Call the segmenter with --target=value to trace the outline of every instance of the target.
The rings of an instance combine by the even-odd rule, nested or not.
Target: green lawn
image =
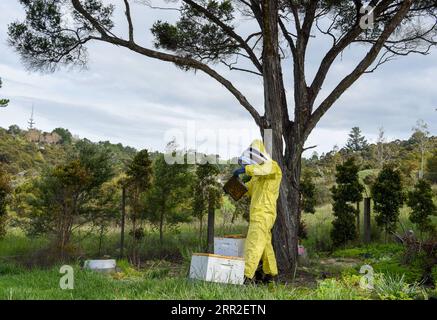
[[[3,266],[0,270],[0,299],[135,299],[228,299],[232,300],[243,299],[366,299],[370,298],[369,292],[359,289],[356,282],[355,283],[332,279],[319,282],[317,288],[311,289],[286,285],[254,286],[255,285],[244,286],[216,284],[189,280],[179,275],[170,276],[164,272],[136,272],[132,274],[118,273],[111,276],[83,270],[78,266],[74,266],[74,290],[62,290],[59,286],[60,275],[58,266],[47,270],[26,270],[10,266],[8,267]]]

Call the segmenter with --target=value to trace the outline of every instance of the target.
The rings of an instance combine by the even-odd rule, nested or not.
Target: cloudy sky
[[[0,110],[0,126],[6,128],[13,123],[25,128],[34,104],[36,127],[49,132],[57,127],[65,127],[75,134],[95,141],[104,140],[152,150],[163,150],[170,137],[186,137],[195,132],[198,137],[197,148],[204,152],[218,153],[225,157],[236,155],[241,145],[256,137],[258,132],[250,116],[222,86],[201,73],[184,72],[167,63],[149,59],[121,48],[99,43],[89,44],[89,64],[86,70],[62,69],[52,74],[29,73],[23,66],[17,54],[7,44],[7,24],[23,17],[23,12],[17,0],[1,0],[0,5],[0,75],[3,81],[0,97],[10,98],[11,102],[8,108]],[[421,119],[428,123],[431,134],[437,135],[437,49],[430,55],[401,58],[362,78],[343,96],[321,121],[310,137],[306,145],[317,145],[316,151],[320,153],[328,151],[335,145],[343,146],[351,127],[359,126],[370,142],[375,141],[379,127],[383,126],[389,139],[409,137],[416,120]],[[143,44],[150,47],[153,40],[148,30],[155,20],[175,20],[175,13],[171,11],[156,11],[139,4],[133,4],[136,38]],[[231,72],[220,66],[214,67],[230,79],[247,97],[252,104],[261,112],[263,95],[260,79],[255,76]],[[349,71],[363,52],[361,48],[347,50],[334,66],[322,91],[324,95]],[[308,57],[308,77],[311,79],[330,40],[326,38],[313,38]],[[116,33],[123,35],[126,31],[126,24],[121,9],[115,12]],[[291,60],[286,60],[284,72],[289,89],[287,95],[292,98]],[[244,33],[250,32],[251,23],[242,23],[237,27]],[[118,8],[122,8],[120,1],[113,1]],[[157,0],[153,4],[166,6]],[[217,148],[216,138],[221,139]]]

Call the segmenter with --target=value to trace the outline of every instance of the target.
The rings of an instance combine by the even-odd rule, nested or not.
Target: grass
[[[311,279],[291,284],[281,284],[266,286],[245,286],[227,285],[187,280],[187,274],[192,252],[204,251],[205,243],[200,241],[197,227],[193,224],[185,224],[176,229],[167,230],[164,236],[164,243],[160,245],[158,232],[148,227],[140,246],[140,255],[143,262],[140,269],[132,267],[127,259],[116,262],[121,271],[112,275],[101,274],[81,269],[77,260],[71,262],[74,268],[75,284],[74,290],[60,290],[59,281],[62,276],[59,272],[60,265],[42,268],[38,267],[25,267],[19,263],[21,257],[26,257],[38,250],[47,246],[49,241],[43,238],[28,238],[20,231],[15,229],[0,241],[0,299],[195,299],[218,299],[241,300],[251,299],[336,300],[373,299],[422,299],[429,295],[437,295],[436,291],[423,291],[417,284],[421,274],[419,262],[415,262],[410,266],[401,265],[401,260],[403,249],[399,244],[377,242],[366,246],[353,243],[341,249],[333,250],[330,240],[332,213],[330,204],[318,208],[315,214],[304,214],[304,220],[308,229],[309,238],[302,241],[310,255],[310,264],[298,271],[307,273]],[[97,233],[81,230],[81,234],[75,234],[74,239],[75,245],[82,258],[94,258],[106,255],[117,258],[119,251],[119,234],[117,229],[110,229],[104,236],[102,247],[99,254],[99,238]],[[375,290],[361,289],[359,268],[365,264],[371,265],[375,272]],[[236,225],[229,225],[216,228],[217,235],[246,233],[247,225],[241,221]],[[404,208],[401,214],[401,220],[405,228],[409,228],[408,219],[408,210]],[[374,226],[375,239],[383,238]],[[127,235],[127,253],[131,244]],[[86,238],[81,237],[86,233],[90,233]],[[437,267],[434,272],[437,280]]]
[[[67,299],[106,299],[110,300],[137,299],[175,299],[179,300],[194,299],[206,300],[217,299],[234,300],[259,299],[264,300],[279,299],[283,300],[310,299],[361,299],[368,298],[368,294],[339,281],[332,279],[319,282],[317,289],[296,288],[286,285],[256,286],[252,285],[244,286],[219,284],[188,280],[181,276],[168,277],[164,274],[158,275],[150,270],[127,274],[123,273],[123,277],[118,273],[111,276],[83,270],[78,266],[74,266],[74,290],[62,290],[59,286],[59,281],[62,276],[59,272],[59,266],[46,270],[26,270],[10,266],[8,270],[0,269],[0,299],[54,299],[58,300]],[[8,275],[3,274],[6,270]]]
[[[0,240],[0,262],[3,257],[3,259],[26,255],[47,245],[49,240],[40,237],[34,238],[30,238],[26,237],[22,231],[15,229],[10,231],[4,239]]]
[[[167,273],[157,272],[161,267],[157,266],[141,271],[129,271],[130,267],[123,262],[117,264],[123,267],[123,271],[111,275],[98,273],[81,269],[78,265],[74,265],[74,290],[62,290],[59,285],[60,277],[59,266],[44,270],[28,270],[11,265],[7,267],[3,265],[0,269],[0,300],[12,299],[17,300],[93,300],[97,299],[114,300],[133,300],[137,299],[146,300],[189,300],[254,300],[334,300],[379,299],[422,299],[428,296],[425,292],[416,285],[409,285],[403,277],[377,275],[375,290],[368,290],[360,288],[360,275],[345,275],[339,278],[332,278],[318,281],[316,288],[297,287],[282,284],[265,286],[246,285],[246,286],[220,284],[189,280],[181,274],[169,277]]]

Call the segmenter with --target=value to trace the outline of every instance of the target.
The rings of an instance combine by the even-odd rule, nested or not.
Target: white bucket
[[[107,259],[103,260],[86,260],[84,264],[84,269],[88,269],[103,272],[112,272],[116,271],[116,260],[114,259]]]

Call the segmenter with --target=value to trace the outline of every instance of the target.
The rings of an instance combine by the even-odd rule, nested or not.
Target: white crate
[[[223,256],[214,254],[194,253],[192,257],[189,276],[192,279],[205,280],[203,281],[234,284],[244,284],[244,268],[245,266],[244,259],[239,257],[235,257]]]
[[[220,255],[240,257],[244,257],[244,250],[245,238],[233,236],[226,236],[222,237],[214,237],[214,253]]]

